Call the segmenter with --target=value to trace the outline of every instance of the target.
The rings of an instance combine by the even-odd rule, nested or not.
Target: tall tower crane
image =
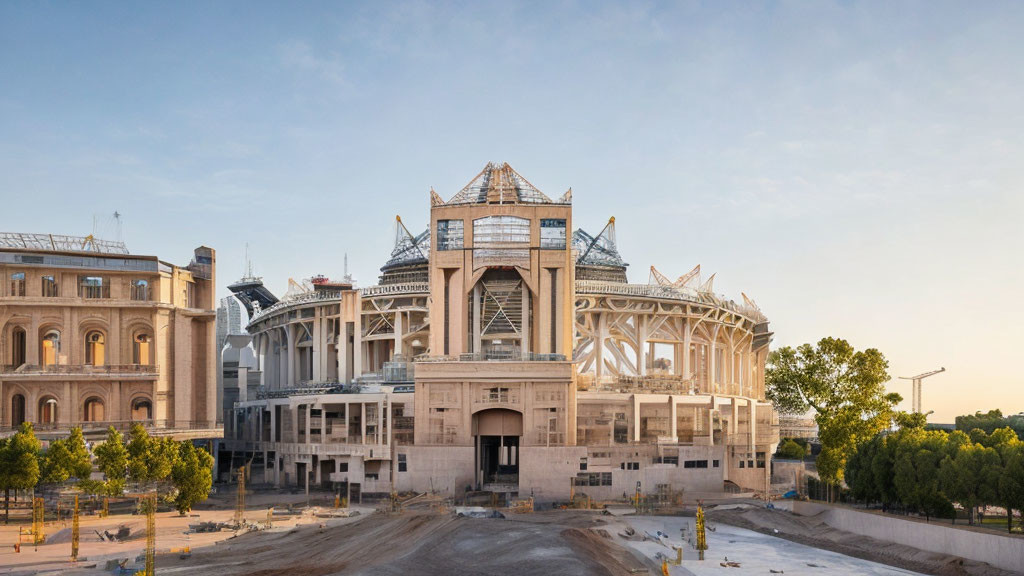
[[[940,373],[944,372],[946,368],[942,367],[939,369],[924,373],[910,377],[900,377],[900,379],[908,380],[912,380],[912,409],[913,413],[922,413],[921,388],[923,379]]]

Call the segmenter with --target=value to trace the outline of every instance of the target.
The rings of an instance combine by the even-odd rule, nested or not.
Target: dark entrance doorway
[[[518,491],[519,469],[519,454],[522,432],[522,415],[518,412],[506,409],[488,409],[473,415],[473,429],[477,451],[476,456],[476,477],[478,486],[485,491],[504,492],[514,492]]]
[[[518,458],[519,436],[479,436],[480,467],[484,484],[518,484]]]

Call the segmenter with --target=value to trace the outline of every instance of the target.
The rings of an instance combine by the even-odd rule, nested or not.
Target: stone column
[[[677,405],[674,396],[670,394],[668,399],[669,401],[670,434],[674,442],[678,443],[677,422]]]
[[[480,301],[481,293],[480,284],[478,283],[473,287],[472,326],[473,339],[472,342],[472,352],[476,354],[480,354],[482,345],[481,336],[481,310]]]
[[[396,310],[394,318],[394,347],[393,358],[403,353],[403,312]]]
[[[530,330],[530,305],[531,307],[530,291],[525,282],[522,282],[522,325],[521,342],[523,359],[527,358],[530,350],[531,335]]]
[[[692,369],[690,362],[692,339],[692,332],[689,319],[688,318],[684,320],[682,327],[683,332],[682,357],[682,376],[687,380],[692,377]]]
[[[637,396],[633,394],[633,409],[634,413],[633,424],[633,441],[638,442],[641,440],[641,435],[640,431],[641,425],[640,418],[641,420],[641,403]]]
[[[361,428],[361,444],[366,444],[366,406],[365,402],[360,402],[361,416],[361,422],[360,420]]]
[[[312,403],[306,404],[305,432],[305,444],[312,444],[311,437],[311,417]]]

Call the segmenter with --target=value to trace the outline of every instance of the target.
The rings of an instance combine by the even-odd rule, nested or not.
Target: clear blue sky
[[[651,263],[673,278],[699,263],[718,274],[718,291],[751,294],[771,318],[777,347],[840,335],[859,347],[877,346],[890,358],[895,376],[948,367],[926,384],[925,403],[941,421],[977,409],[1024,410],[1022,357],[1024,116],[1024,3],[915,2],[629,3],[367,3],[81,3],[3,2],[0,13],[0,228],[12,231],[88,234],[94,216],[122,212],[128,248],[184,265],[200,243],[217,248],[221,285],[242,275],[245,242],[249,242],[257,270],[279,294],[289,278],[341,274],[344,252],[360,285],[371,285],[390,250],[395,213],[417,231],[427,224],[429,187],[449,198],[490,160],[507,161],[550,196],[573,186],[576,224],[596,232],[612,214],[633,281],[645,282]],[[899,381],[892,388],[909,398],[909,386]]]

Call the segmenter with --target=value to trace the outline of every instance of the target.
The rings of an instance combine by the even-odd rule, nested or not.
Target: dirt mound
[[[609,540],[585,528],[568,526],[539,514],[518,516],[513,519],[463,518],[427,512],[407,512],[397,516],[371,515],[354,522],[322,529],[315,526],[302,527],[285,532],[265,532],[242,535],[210,550],[194,550],[191,560],[168,559],[167,567],[188,567],[208,573],[270,576],[280,574],[407,576],[413,574],[454,576],[515,573],[519,576],[547,576],[555,573],[568,576],[610,576],[629,573],[629,568],[639,566],[631,554]],[[561,512],[561,517],[572,522],[576,517]],[[591,519],[582,519],[579,524],[592,524]]]

